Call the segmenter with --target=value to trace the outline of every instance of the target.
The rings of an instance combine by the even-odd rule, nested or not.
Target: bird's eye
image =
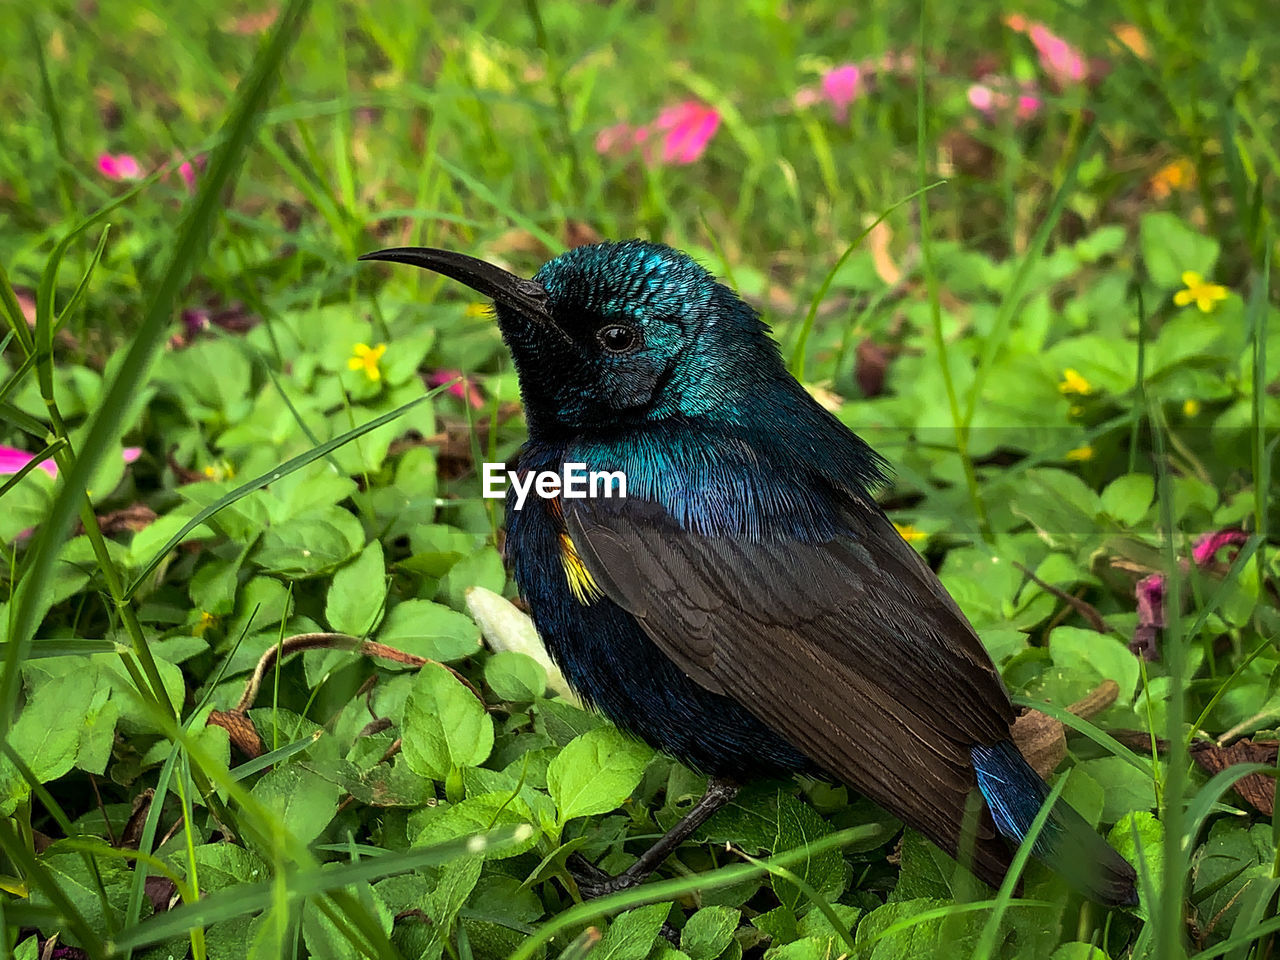
[[[632,351],[639,343],[639,334],[633,327],[621,324],[611,324],[603,327],[597,332],[597,337],[601,345],[607,352],[615,354],[622,354]]]

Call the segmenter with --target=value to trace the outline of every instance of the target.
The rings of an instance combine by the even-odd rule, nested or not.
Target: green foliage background
[[[0,296],[9,331],[0,350],[0,441],[57,463],[59,479],[33,467],[6,479],[0,519],[5,565],[0,688],[0,952],[34,959],[55,935],[96,957],[386,957],[809,958],[1274,956],[1280,819],[1251,807],[1230,785],[1257,764],[1210,777],[1190,760],[1192,739],[1274,741],[1280,720],[1272,470],[1280,411],[1280,330],[1272,291],[1280,37],[1266,3],[941,4],[711,3],[297,3],[285,7],[57,2],[23,12],[0,37],[0,101],[7,118],[0,160]],[[458,287],[424,273],[357,266],[358,253],[398,243],[452,247],[528,272],[567,244],[639,235],[687,248],[765,312],[795,373],[895,465],[885,501],[980,631],[1013,693],[1072,726],[1055,787],[1141,868],[1142,907],[1108,914],[1071,896],[1033,862],[1020,889],[984,890],[927,842],[844,788],[820,783],[755,784],[640,890],[582,905],[564,864],[572,852],[620,870],[699,796],[704,781],[579,709],[540,664],[501,562],[500,509],[481,498],[474,463],[506,459],[523,439],[514,374],[491,322]],[[596,133],[689,98],[715,106],[723,126],[696,164],[669,166],[595,151]],[[1090,81],[1054,88],[1007,14],[1042,19],[1093,59]],[[981,118],[966,100],[972,80],[993,73],[1040,86],[1045,106],[1031,122]],[[1156,661],[1134,657],[1135,580],[1160,571],[1170,603]],[[845,119],[797,94],[847,62],[880,65]],[[267,663],[244,721],[266,753],[250,759],[209,713],[234,711],[258,662]],[[1200,534],[1244,530],[1244,544],[1203,566],[1186,560]],[[1174,301],[1189,270],[1227,290],[1210,312]],[[134,186],[104,179],[95,162],[102,153],[135,154],[146,178]],[[1064,712],[1107,679],[1118,685],[1116,702],[1087,722]],[[288,638],[323,633],[368,640],[317,641],[268,663]],[[350,364],[358,345],[383,346],[375,379]],[[1114,39],[1123,23],[1143,38],[1138,53]],[[197,163],[190,193],[175,169],[184,158]],[[461,371],[478,391],[449,390]]]

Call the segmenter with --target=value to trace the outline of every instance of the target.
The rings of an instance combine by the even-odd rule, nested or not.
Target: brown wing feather
[[[633,614],[658,647],[700,685],[736,699],[840,780],[858,789],[953,853],[964,831],[976,831],[975,869],[988,880],[1000,880],[1010,856],[985,812],[975,826],[966,826],[966,804],[976,785],[968,747],[1007,739],[1014,713],[1001,680],[973,629],[931,571],[875,507],[854,508],[844,520],[850,535],[820,543],[761,543],[689,533],[654,505],[633,501],[577,501],[565,511],[570,533],[586,565],[606,595]]]

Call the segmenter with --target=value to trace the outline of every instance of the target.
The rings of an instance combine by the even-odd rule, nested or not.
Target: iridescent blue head
[[[777,349],[755,312],[690,257],[662,244],[633,240],[576,247],[545,264],[531,280],[522,279],[483,261],[455,253],[423,248],[395,248],[361,257],[410,263],[454,278],[494,299],[499,326],[516,365],[531,432],[544,434],[614,426],[673,417],[716,416],[735,407],[743,395],[786,377]]]

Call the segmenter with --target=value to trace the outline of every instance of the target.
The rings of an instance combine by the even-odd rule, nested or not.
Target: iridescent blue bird
[[[580,246],[548,262],[530,281],[466,255],[423,248],[387,249],[362,258],[412,264],[455,278],[494,300],[498,325],[516,366],[530,433],[516,470],[561,472],[567,462],[626,474],[627,497],[529,498],[520,510],[508,498],[506,547],[517,582],[546,646],[578,693],[620,727],[713,778],[707,794],[673,830],[620,876],[584,876],[583,888],[594,894],[639,882],[748,780],[804,773],[833,778],[861,792],[954,855],[964,846],[972,871],[991,884],[999,884],[1049,791],[1010,739],[1014,710],[997,671],[971,625],[931,571],[882,512],[870,492],[884,479],[879,456],[816,402],[786,370],[765,324],[748,305],[685,254],[660,244],[635,241]],[[1134,869],[1069,806],[1057,803],[1032,851],[1082,892],[1105,905],[1136,903]],[[976,819],[965,810],[976,790],[986,801]]]

